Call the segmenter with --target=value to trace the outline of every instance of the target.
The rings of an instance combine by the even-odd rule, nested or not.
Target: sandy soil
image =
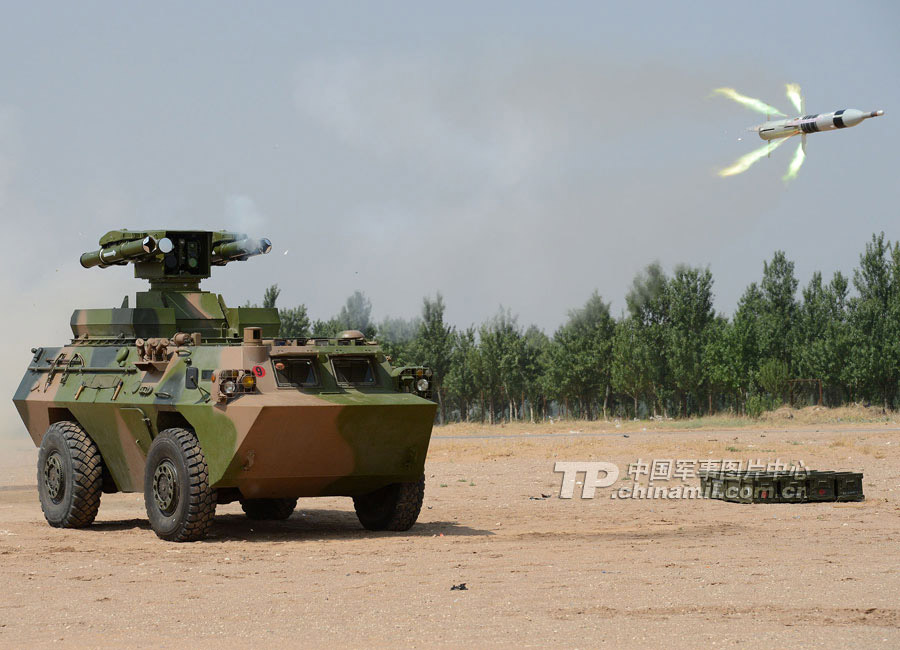
[[[879,424],[795,425],[784,429],[643,431],[639,423],[629,423],[627,435],[613,425],[587,427],[570,421],[549,427],[445,427],[437,430],[427,467],[426,499],[418,524],[407,534],[372,534],[360,530],[349,499],[306,499],[288,522],[261,524],[244,519],[237,504],[220,507],[211,539],[182,546],[159,541],[147,526],[141,494],[104,495],[97,523],[86,530],[56,530],[44,523],[34,487],[34,451],[23,442],[3,445],[0,463],[0,646],[37,645],[203,647],[354,644],[418,646],[471,644],[636,647],[761,646],[900,647],[900,427],[887,420]],[[813,468],[864,470],[867,500],[861,503],[743,505],[701,500],[620,500],[601,488],[594,499],[558,499],[561,475],[552,471],[556,460],[606,460],[624,468],[639,458],[800,459]],[[466,582],[465,592],[450,588]]]

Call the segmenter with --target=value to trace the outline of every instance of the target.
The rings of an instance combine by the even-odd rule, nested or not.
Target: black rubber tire
[[[242,508],[247,517],[254,520],[285,520],[289,518],[296,508],[298,498],[262,498],[260,499],[241,499],[240,502]]]
[[[391,484],[368,494],[353,498],[355,510],[360,523],[368,530],[379,531],[385,530],[394,531],[405,531],[410,529],[417,520],[423,501],[425,480],[424,475],[417,481]]]
[[[151,527],[161,539],[176,542],[200,541],[208,534],[214,519],[216,504],[216,492],[210,487],[207,465],[204,454],[194,433],[182,428],[171,428],[163,431],[154,439],[147,454],[144,484],[145,506]],[[160,487],[169,489],[171,498],[165,510],[157,501],[157,491]],[[155,489],[159,472],[168,471],[173,481],[166,479]]]
[[[47,521],[51,526],[63,528],[76,528],[88,526],[93,522],[99,509],[102,487],[103,462],[97,446],[80,425],[71,421],[60,421],[51,425],[43,437],[39,451],[37,467],[38,492],[42,510]]]

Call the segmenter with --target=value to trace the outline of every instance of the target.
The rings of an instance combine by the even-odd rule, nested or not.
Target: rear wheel
[[[248,518],[256,520],[284,520],[289,518],[294,511],[296,507],[298,499],[294,498],[263,498],[259,499],[241,499],[240,502],[242,508]]]
[[[417,481],[391,484],[365,495],[353,498],[354,506],[360,523],[368,530],[376,530],[405,531],[410,529],[417,520],[423,501],[425,480],[424,475]]]
[[[43,437],[38,456],[38,491],[42,510],[47,521],[53,527],[74,528],[87,526],[93,522],[99,510],[103,469],[102,458],[96,445],[79,424],[69,421],[60,421],[51,425]]]
[[[202,450],[193,432],[180,428],[173,428],[162,431],[154,440],[149,450],[146,462],[144,485],[145,506],[151,526],[158,536],[164,540],[178,542],[196,541],[205,538],[212,524],[216,505],[215,491],[209,485],[207,464]]]

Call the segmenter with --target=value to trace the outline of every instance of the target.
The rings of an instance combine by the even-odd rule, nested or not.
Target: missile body
[[[124,264],[129,260],[139,260],[155,253],[159,248],[157,240],[151,236],[147,236],[142,239],[131,240],[105,247],[93,252],[84,253],[79,260],[83,268],[90,268],[95,266],[104,267],[114,264]]]
[[[754,128],[762,139],[768,141],[789,137],[799,134],[809,134],[855,126],[866,119],[883,115],[883,110],[866,112],[855,109],[842,109],[830,113],[800,116],[793,118],[769,121]]]
[[[251,238],[214,245],[211,260],[212,264],[225,264],[228,260],[239,259],[245,259],[248,257],[268,253],[272,250],[272,245],[270,240],[266,238],[258,239],[252,239]]]

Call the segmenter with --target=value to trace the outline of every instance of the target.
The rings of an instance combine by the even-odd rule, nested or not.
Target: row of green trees
[[[434,370],[440,421],[477,418],[489,422],[566,416],[590,419],[610,417],[687,416],[722,411],[754,414],[789,400],[837,405],[853,401],[873,402],[892,409],[897,397],[900,374],[900,247],[886,240],[883,233],[868,242],[850,281],[838,271],[827,284],[818,271],[799,293],[793,265],[780,250],[764,266],[761,280],[748,285],[731,319],[714,311],[713,280],[710,270],[679,265],[670,276],[656,263],[637,275],[626,293],[626,310],[616,319],[596,292],[550,336],[535,326],[523,327],[507,308],[479,325],[459,328],[446,323],[443,296],[424,297],[421,315],[413,319],[391,318],[375,323],[370,300],[359,291],[352,295],[337,315],[326,321],[311,321],[304,306],[281,310],[282,337],[331,336],[344,329],[357,329],[380,340],[395,364],[426,365]],[[274,307],[280,290],[275,285],[266,291],[263,305]]]

